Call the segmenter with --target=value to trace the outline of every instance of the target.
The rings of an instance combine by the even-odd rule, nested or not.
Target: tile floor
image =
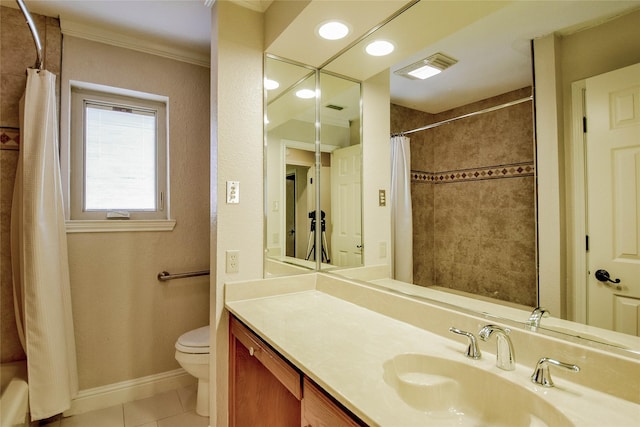
[[[40,426],[53,427],[209,427],[208,418],[199,416],[195,413],[196,399],[196,385],[162,393],[152,397],[64,418],[50,421]]]

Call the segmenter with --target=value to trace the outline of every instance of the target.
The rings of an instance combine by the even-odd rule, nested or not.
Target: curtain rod
[[[465,114],[460,116],[448,119],[421,127],[416,129],[395,133],[392,135],[404,135],[434,128],[458,120],[470,117],[477,115],[494,111],[504,108],[519,104],[525,102],[534,100],[532,95],[527,97],[523,98],[502,104],[484,109],[474,112]]]
[[[32,34],[36,48],[37,52],[37,61],[33,68],[37,69],[42,70],[43,66],[43,51],[41,41],[37,29],[33,20],[26,6],[22,0],[16,0],[16,1],[24,16]]]

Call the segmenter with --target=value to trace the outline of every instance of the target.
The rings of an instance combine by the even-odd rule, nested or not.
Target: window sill
[[[176,220],[67,220],[65,223],[67,233],[85,233],[108,232],[128,232],[151,231],[172,231],[176,224]]]

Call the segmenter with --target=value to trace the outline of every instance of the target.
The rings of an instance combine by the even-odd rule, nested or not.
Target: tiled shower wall
[[[26,83],[26,68],[34,66],[37,56],[34,42],[24,17],[19,9],[0,6],[0,227],[0,334],[2,338],[2,344],[0,348],[0,362],[6,362],[23,359],[25,355],[19,342],[14,315],[11,273],[10,228],[11,202],[20,143],[19,120],[19,101],[24,91]],[[44,58],[44,67],[58,76],[58,94],[60,89],[61,42],[62,38],[58,19],[32,14],[42,42]]]
[[[532,102],[528,101],[510,107],[460,120],[428,130],[410,134],[412,181],[414,283],[424,286],[438,286],[534,307],[537,302],[535,196],[533,122]],[[529,96],[532,88],[528,87],[434,115],[395,105],[391,105],[391,131],[394,133],[412,129]]]

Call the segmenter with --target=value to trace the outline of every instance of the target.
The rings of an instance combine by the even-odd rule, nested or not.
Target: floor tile
[[[124,427],[123,404],[76,415],[62,419],[61,427]]]
[[[200,416],[195,413],[195,411],[185,412],[185,413],[163,419],[157,421],[158,427],[209,427],[209,418]]]
[[[194,411],[196,407],[197,401],[197,384],[192,385],[177,389],[177,391],[180,401],[185,412],[190,411]]]
[[[184,412],[182,408],[178,394],[175,390],[159,394],[149,398],[126,403],[124,405],[124,415],[125,427],[137,427],[153,421],[158,420],[182,413]]]

